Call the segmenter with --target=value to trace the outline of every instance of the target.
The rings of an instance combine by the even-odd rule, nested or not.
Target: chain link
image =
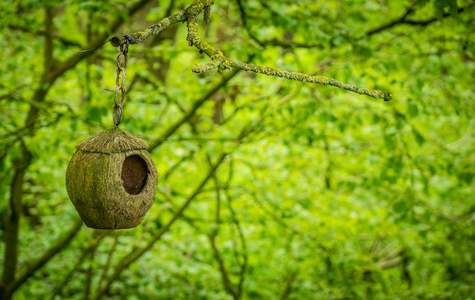
[[[128,62],[128,49],[130,41],[130,37],[128,35],[124,35],[125,40],[125,44],[120,44],[120,51],[116,59],[117,67],[116,88],[115,92],[114,99],[115,104],[113,112],[113,120],[115,125],[114,129],[118,128],[118,127],[122,120],[123,108],[123,103],[125,99],[125,95],[126,93],[125,88],[126,70]],[[122,55],[124,58],[124,63],[125,64],[121,65],[121,61]],[[122,71],[122,80],[120,74]],[[120,98],[118,97],[120,92]]]

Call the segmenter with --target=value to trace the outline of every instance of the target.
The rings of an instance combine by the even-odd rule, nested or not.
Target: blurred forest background
[[[475,289],[475,2],[463,0],[414,1],[362,0],[315,1],[305,0],[216,0],[211,9],[211,22],[205,27],[202,14],[198,18],[200,37],[232,59],[333,78],[359,87],[389,90],[394,100],[386,102],[335,88],[239,71],[192,73],[191,65],[211,60],[186,42],[186,24],[178,24],[137,45],[130,45],[126,84],[127,94],[121,128],[148,141],[159,175],[156,201],[142,223],[136,229],[108,231],[84,227],[67,195],[63,176],[78,141],[112,127],[113,94],[118,50],[108,43],[93,52],[77,53],[94,47],[112,36],[136,32],[191,5],[192,0],[167,1],[3,0],[0,5],[0,214],[2,299],[279,299],[474,299]],[[180,217],[177,213],[186,201],[191,201]]]

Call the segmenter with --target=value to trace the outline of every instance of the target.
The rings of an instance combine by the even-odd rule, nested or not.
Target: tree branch
[[[70,58],[63,62],[49,74],[47,83],[50,85],[54,83],[55,80],[63,74],[85,58],[93,53],[91,50],[86,52],[79,52],[72,56]],[[152,0],[141,0],[131,6],[128,10],[130,16],[134,15],[137,12],[144,6]],[[90,43],[86,47],[87,49],[94,48],[98,45],[102,44],[106,41],[108,37],[108,33],[106,32],[96,38],[96,40]],[[111,24],[109,27],[111,32],[115,32],[122,24],[124,22],[124,18],[120,14]]]
[[[94,259],[97,248],[99,245],[99,241],[98,243],[94,243],[94,246],[89,253],[89,264],[88,268],[86,272],[86,280],[84,294],[84,300],[88,300],[90,295],[91,290],[91,286],[93,275],[94,268],[93,267],[94,263]],[[94,230],[93,232],[93,236],[98,236],[97,240],[101,241],[107,234],[109,230]]]
[[[284,287],[280,295],[279,296],[279,300],[282,300],[287,299],[291,292],[292,284],[295,280],[297,276],[297,273],[295,272],[290,272],[285,282]]]
[[[189,111],[180,119],[175,123],[168,128],[165,133],[164,133],[158,138],[151,142],[147,151],[151,152],[158,147],[179,128],[190,119],[201,106],[213,95],[220,89],[240,71],[235,69],[232,73],[225,75],[222,80],[218,83],[213,86],[208,92],[195,102]]]
[[[117,231],[115,232],[114,233],[114,239],[112,247],[110,248],[108,253],[107,255],[107,259],[102,272],[100,278],[105,278],[107,274],[112,260],[113,254],[115,252],[118,242],[119,233]]]
[[[23,192],[23,186],[25,171],[31,160],[31,154],[27,149],[23,142],[21,143],[22,153],[21,157],[16,160],[14,164],[14,173],[11,185],[11,193],[8,212],[5,222],[5,244],[4,264],[2,282],[3,286],[2,299],[10,299],[11,297],[12,290],[9,286],[14,282],[18,257],[18,246],[19,222],[22,209],[22,205],[21,201]]]
[[[215,257],[218,262],[219,268],[221,275],[223,284],[226,291],[236,300],[240,299],[240,295],[238,293],[235,289],[230,279],[229,274],[227,270],[222,257],[219,250],[216,245],[216,238],[218,234],[221,221],[220,219],[221,203],[221,189],[218,177],[215,172],[213,175],[213,179],[215,183],[216,191],[216,207],[215,226],[214,230],[210,233],[208,237]],[[208,155],[208,162],[211,167],[212,164]]]
[[[212,177],[215,183],[216,199],[216,204],[215,227],[208,236],[210,243],[212,249],[215,257],[218,263],[220,274],[221,272],[221,277],[225,290],[236,300],[240,299],[240,290],[236,290],[232,282],[231,282],[228,270],[227,270],[220,252],[216,244],[216,238],[219,232],[219,228],[221,223],[220,215],[221,209],[221,186],[218,178],[215,172]],[[195,135],[200,135],[194,123],[190,122],[192,128]],[[207,160],[210,167],[212,167],[212,163],[210,158],[207,154]],[[229,176],[228,181],[230,180],[232,175]],[[187,220],[192,224],[191,220]],[[199,145],[202,145],[201,141]]]
[[[419,26],[425,26],[440,19],[435,17],[425,20],[407,20],[407,16],[414,11],[413,10],[414,4],[399,18],[388,23],[380,26],[371,30],[366,33],[367,37],[393,27],[402,24],[414,25]],[[465,7],[458,8],[458,13],[468,10],[475,6],[475,1]],[[452,14],[448,13],[444,13],[442,17],[448,17]]]
[[[178,23],[186,21],[188,16],[196,17],[205,7],[214,3],[214,0],[195,0],[189,7],[182,11],[174,15],[165,18],[155,24],[150,26],[146,29],[142,31],[139,31],[130,35],[125,35],[121,37],[113,37],[109,40],[114,47],[117,47],[125,43],[129,38],[129,44],[137,44],[150,37],[159,33],[165,29]]]
[[[19,25],[8,25],[9,29],[23,32],[32,34],[33,35],[40,35],[45,36],[49,33],[48,32],[44,30],[32,31],[27,27]],[[64,38],[60,36],[54,35],[53,38],[58,39],[63,45],[67,46],[71,46],[82,47],[80,46],[82,45],[77,42],[70,40]]]
[[[236,0],[240,11],[242,24],[248,33],[250,38],[260,45],[261,47],[272,46],[277,46],[285,49],[304,48],[315,48],[322,49],[324,48],[322,44],[306,44],[295,42],[283,41],[275,39],[269,40],[262,40],[255,36],[251,29],[249,27],[247,21],[248,16],[245,10],[241,0]],[[265,2],[260,4],[266,5]]]
[[[69,231],[61,238],[57,242],[57,243],[50,248],[34,263],[26,270],[24,274],[13,283],[9,287],[9,291],[13,292],[19,288],[29,278],[38,270],[42,267],[53,257],[68,245],[69,243],[79,231],[83,224],[82,220],[78,218]]]
[[[243,261],[240,265],[240,277],[237,288],[237,294],[240,299],[242,292],[243,286],[245,278],[245,273],[247,269],[248,259],[247,245],[241,226],[240,222],[232,205],[231,201],[231,195],[229,189],[225,189],[225,193],[229,210],[231,214],[233,222],[237,229],[241,243],[242,251],[242,257]],[[228,178],[226,184],[228,186],[230,185],[234,174],[234,167],[233,160],[231,157],[230,161],[229,172]]]
[[[90,252],[97,248],[99,244],[106,235],[105,234],[97,236],[94,240],[93,240],[91,244],[84,248],[82,253],[80,257],[77,259],[73,265],[73,267],[65,277],[54,293],[51,296],[50,300],[54,300],[57,295],[62,296],[62,289],[66,287],[69,281],[72,277],[75,272],[80,268],[83,262]],[[82,220],[80,220],[81,222],[82,224]]]
[[[216,245],[215,240],[216,235],[210,235],[209,238],[215,257],[218,262],[219,268],[224,286],[227,291],[232,295],[235,300],[236,300],[240,299],[232,284],[229,278],[229,275],[224,264],[224,262]]]

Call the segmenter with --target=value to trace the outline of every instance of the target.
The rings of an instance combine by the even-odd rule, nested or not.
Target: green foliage
[[[475,151],[475,34],[473,30],[474,10],[470,1],[440,0],[418,0],[406,20],[436,20],[424,25],[398,24],[371,35],[367,32],[401,18],[412,5],[412,1],[303,1],[223,0],[212,5],[209,26],[198,17],[200,37],[232,59],[277,67],[285,70],[329,77],[361,87],[388,90],[395,96],[389,103],[334,88],[240,72],[206,100],[193,116],[150,153],[158,169],[158,189],[153,206],[140,227],[125,231],[102,232],[83,227],[66,247],[57,253],[14,292],[14,299],[85,299],[86,286],[92,299],[116,270],[136,249],[151,248],[121,272],[102,298],[113,299],[233,299],[232,292],[223,285],[223,268],[232,288],[242,299],[472,299],[475,288]],[[64,174],[77,142],[112,127],[113,91],[115,85],[117,48],[107,44],[69,69],[49,87],[43,102],[35,100],[45,81],[45,4],[54,7],[53,69],[64,65],[99,36],[136,32],[189,5],[191,1],[151,1],[135,14],[129,13],[130,1],[2,1],[0,12],[0,54],[3,58],[0,85],[0,237],[4,238],[13,180],[23,156],[22,145],[32,154],[22,187],[17,278],[71,229],[77,214],[65,191]],[[123,120],[120,128],[154,143],[230,72],[191,73],[192,64],[211,61],[186,43],[186,26],[179,24],[140,44],[130,46]],[[229,155],[176,222],[154,243],[150,243],[198,187],[223,152]],[[24,122],[35,109],[40,111],[32,128]],[[113,34],[111,25],[119,16],[127,20]],[[0,253],[5,252],[5,243],[0,243]]]

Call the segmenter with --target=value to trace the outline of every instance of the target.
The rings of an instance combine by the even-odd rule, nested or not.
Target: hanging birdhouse
[[[122,229],[133,228],[140,224],[154,200],[157,184],[157,170],[148,152],[146,143],[128,133],[118,129],[111,129],[80,142],[77,146],[77,149],[69,163],[66,174],[66,185],[69,196],[79,214],[84,222],[88,227],[102,229]]]

